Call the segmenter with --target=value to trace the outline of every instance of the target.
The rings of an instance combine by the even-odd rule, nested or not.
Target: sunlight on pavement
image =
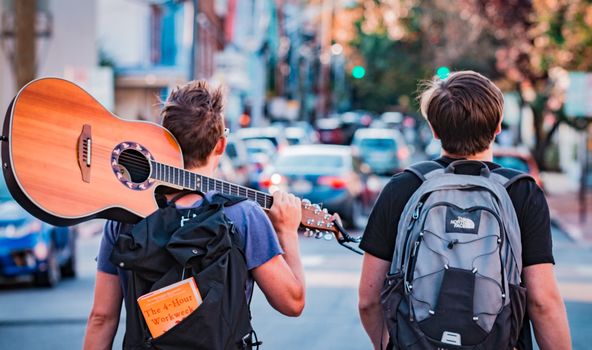
[[[308,271],[305,273],[306,283],[307,287],[315,287],[338,288],[358,288],[359,280],[360,276],[359,272],[326,271]]]

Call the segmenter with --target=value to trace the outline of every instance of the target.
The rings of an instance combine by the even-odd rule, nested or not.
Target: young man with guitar
[[[433,162],[424,162],[394,176],[383,190],[371,214],[360,246],[365,252],[359,291],[359,311],[363,325],[375,349],[424,349],[469,348],[490,349],[492,342],[506,340],[504,345],[496,345],[494,349],[532,349],[529,322],[522,323],[523,308],[531,322],[540,349],[570,349],[570,336],[565,308],[555,279],[549,211],[543,192],[528,175],[502,168],[493,163],[492,146],[495,136],[500,133],[503,110],[503,94],[489,79],[475,72],[465,71],[453,73],[445,80],[434,79],[420,96],[421,111],[428,121],[435,137],[442,142],[442,156]],[[525,287],[526,303],[509,310],[508,305],[524,298]],[[480,194],[483,204],[475,204],[467,199]],[[513,285],[503,276],[514,276],[519,283]],[[491,316],[500,317],[485,326],[483,322]],[[465,203],[455,206],[450,204],[452,200]],[[512,287],[523,295],[512,295]],[[519,331],[522,324],[522,337],[511,331]],[[505,220],[491,220],[494,215]],[[509,271],[506,266],[519,267]],[[502,331],[511,326],[509,334]],[[511,175],[507,182],[504,172]],[[479,244],[490,249],[480,250]],[[487,203],[499,211],[490,210]],[[471,333],[465,329],[478,329]],[[464,317],[454,317],[458,313]]]
[[[245,290],[249,299],[252,293],[254,281],[260,287],[270,304],[281,313],[290,316],[299,316],[303,309],[305,300],[304,274],[300,258],[297,230],[301,221],[301,201],[293,195],[279,191],[273,194],[273,202],[267,216],[257,202],[245,201],[224,209],[226,215],[235,225],[241,237],[249,276]],[[227,143],[222,111],[222,91],[210,89],[204,81],[193,81],[174,90],[166,102],[161,113],[163,126],[172,133],[182,149],[185,169],[209,177],[214,177],[219,160],[223,154]],[[88,321],[84,344],[84,349],[111,349],[118,325],[124,290],[121,271],[109,261],[109,256],[122,225],[115,221],[107,221],[97,261],[98,265],[93,306]],[[179,199],[176,204],[181,207],[191,207],[197,205],[202,198],[197,194],[189,194]],[[169,193],[165,195],[169,200],[174,194]],[[205,197],[212,195],[210,190]]]

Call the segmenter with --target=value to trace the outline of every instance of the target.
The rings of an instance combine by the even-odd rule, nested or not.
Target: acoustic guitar
[[[265,210],[271,209],[273,198],[269,194],[185,170],[180,147],[171,133],[155,123],[120,119],[107,110],[82,88],[66,80],[55,78],[43,78],[31,82],[19,91],[7,110],[2,135],[2,168],[9,190],[17,202],[31,214],[46,222],[59,226],[76,224],[94,218],[104,218],[134,223],[158,209],[154,191],[161,185],[181,190],[217,191],[221,193],[245,197],[256,202]],[[339,240],[343,238],[341,228],[327,211],[307,201],[303,201],[301,225],[312,230],[317,237],[335,234]]]

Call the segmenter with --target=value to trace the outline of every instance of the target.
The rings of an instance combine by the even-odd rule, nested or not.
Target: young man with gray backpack
[[[554,274],[549,212],[543,192],[529,175],[493,164],[492,147],[495,136],[500,133],[503,110],[503,94],[488,78],[471,71],[452,72],[445,80],[436,79],[428,84],[420,97],[421,111],[427,119],[435,137],[442,141],[442,156],[434,161],[418,163],[393,177],[383,190],[372,212],[360,246],[365,252],[359,291],[359,309],[362,322],[375,349],[531,349],[530,320],[540,349],[570,349],[570,336],[565,309]]]

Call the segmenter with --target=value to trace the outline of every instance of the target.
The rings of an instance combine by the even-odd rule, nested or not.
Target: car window
[[[1,201],[12,200],[12,197],[8,189],[5,181],[3,176],[0,176],[0,199]]]
[[[230,142],[227,144],[226,151],[227,155],[231,158],[235,158],[237,157],[237,153],[235,144]]]
[[[317,170],[341,168],[345,166],[344,157],[337,155],[324,155],[302,154],[296,155],[283,155],[278,158],[276,164],[277,169],[281,171],[296,169],[311,169],[313,168]]]
[[[494,156],[493,161],[498,164],[504,167],[517,170],[528,173],[529,171],[529,167],[527,163],[523,160],[519,158],[510,156]]]
[[[396,148],[396,145],[395,140],[391,139],[381,138],[365,138],[360,141],[360,148],[367,149],[374,149],[391,150]]]

